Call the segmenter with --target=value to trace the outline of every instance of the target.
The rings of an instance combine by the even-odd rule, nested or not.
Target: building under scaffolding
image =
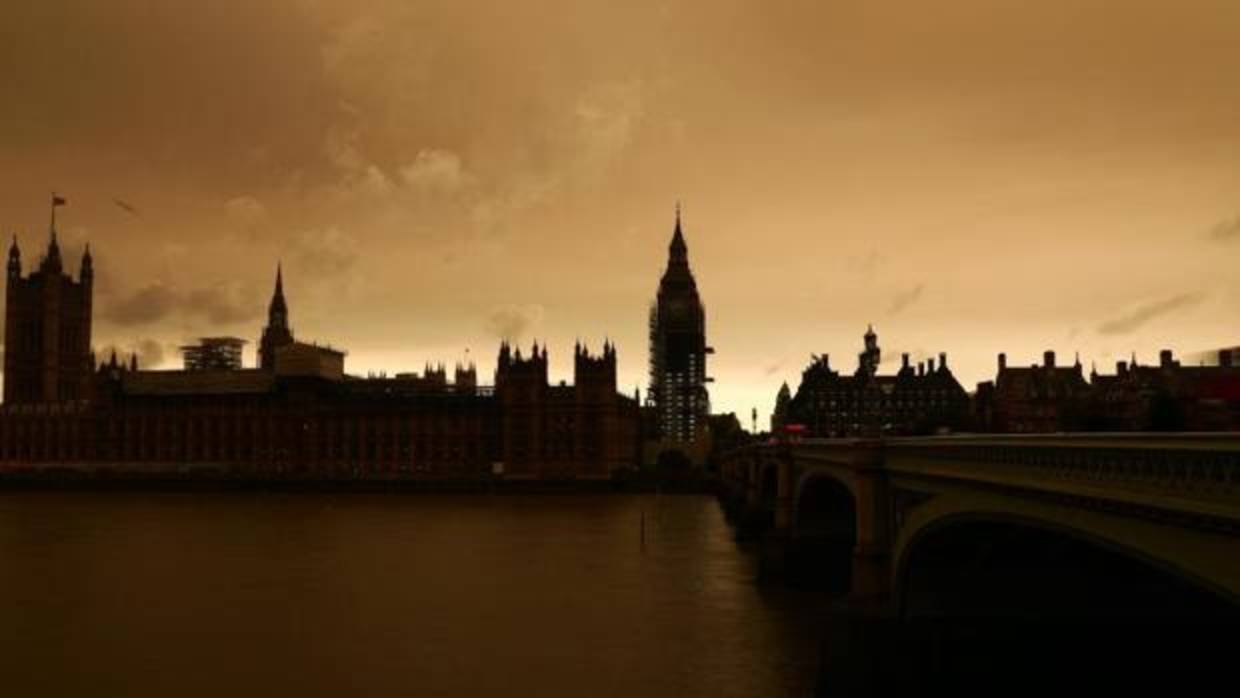
[[[242,353],[246,340],[234,337],[202,337],[198,344],[181,346],[184,363],[184,369],[188,371],[234,371],[242,369]]]

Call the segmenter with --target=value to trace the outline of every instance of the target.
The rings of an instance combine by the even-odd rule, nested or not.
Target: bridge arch
[[[772,460],[764,460],[759,465],[758,472],[759,476],[757,481],[758,497],[764,508],[772,509],[778,496],[779,474],[779,464]]]
[[[788,566],[794,580],[801,585],[824,589],[831,592],[844,593],[852,591],[854,560],[858,539],[858,505],[854,487],[846,480],[820,470],[811,470],[798,477],[794,491]]]
[[[1172,562],[1178,559],[1164,548],[1191,544],[1191,540],[1158,544],[1138,527],[1113,525],[1103,513],[1062,518],[994,507],[987,509],[929,512],[902,530],[895,545],[892,590],[901,618],[1017,615],[1043,618],[1119,617],[1218,618],[1221,614],[1240,621],[1240,601],[1206,570]]]

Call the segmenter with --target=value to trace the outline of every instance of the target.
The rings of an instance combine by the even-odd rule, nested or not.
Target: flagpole
[[[64,198],[59,196],[53,191],[51,195],[51,205],[50,228],[50,232],[53,239],[55,238],[55,215],[57,207],[66,203]]]

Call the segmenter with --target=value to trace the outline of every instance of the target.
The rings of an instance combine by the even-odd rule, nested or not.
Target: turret
[[[42,264],[41,269],[52,274],[60,274],[63,270],[63,264],[59,247],[55,228],[53,227],[50,232],[50,238],[46,254]]]
[[[81,261],[79,277],[80,282],[88,285],[93,283],[93,261],[90,249],[89,242],[85,247]]]
[[[13,280],[20,279],[22,270],[21,265],[20,251],[15,233],[10,248],[8,258],[8,279]]]
[[[274,290],[269,306],[268,321],[263,331],[259,345],[259,359],[260,367],[267,370],[275,370],[275,349],[294,343],[294,338],[288,323],[288,308],[284,297],[282,283],[282,266],[278,264]]]

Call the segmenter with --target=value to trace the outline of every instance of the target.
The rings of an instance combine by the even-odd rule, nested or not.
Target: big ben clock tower
[[[706,355],[714,352],[705,341],[705,314],[689,264],[679,209],[677,205],[675,228],[669,248],[668,264],[660,282],[656,300],[650,312],[650,384],[648,394],[657,414],[658,439],[673,444],[693,444],[702,440],[710,411],[706,371]]]

